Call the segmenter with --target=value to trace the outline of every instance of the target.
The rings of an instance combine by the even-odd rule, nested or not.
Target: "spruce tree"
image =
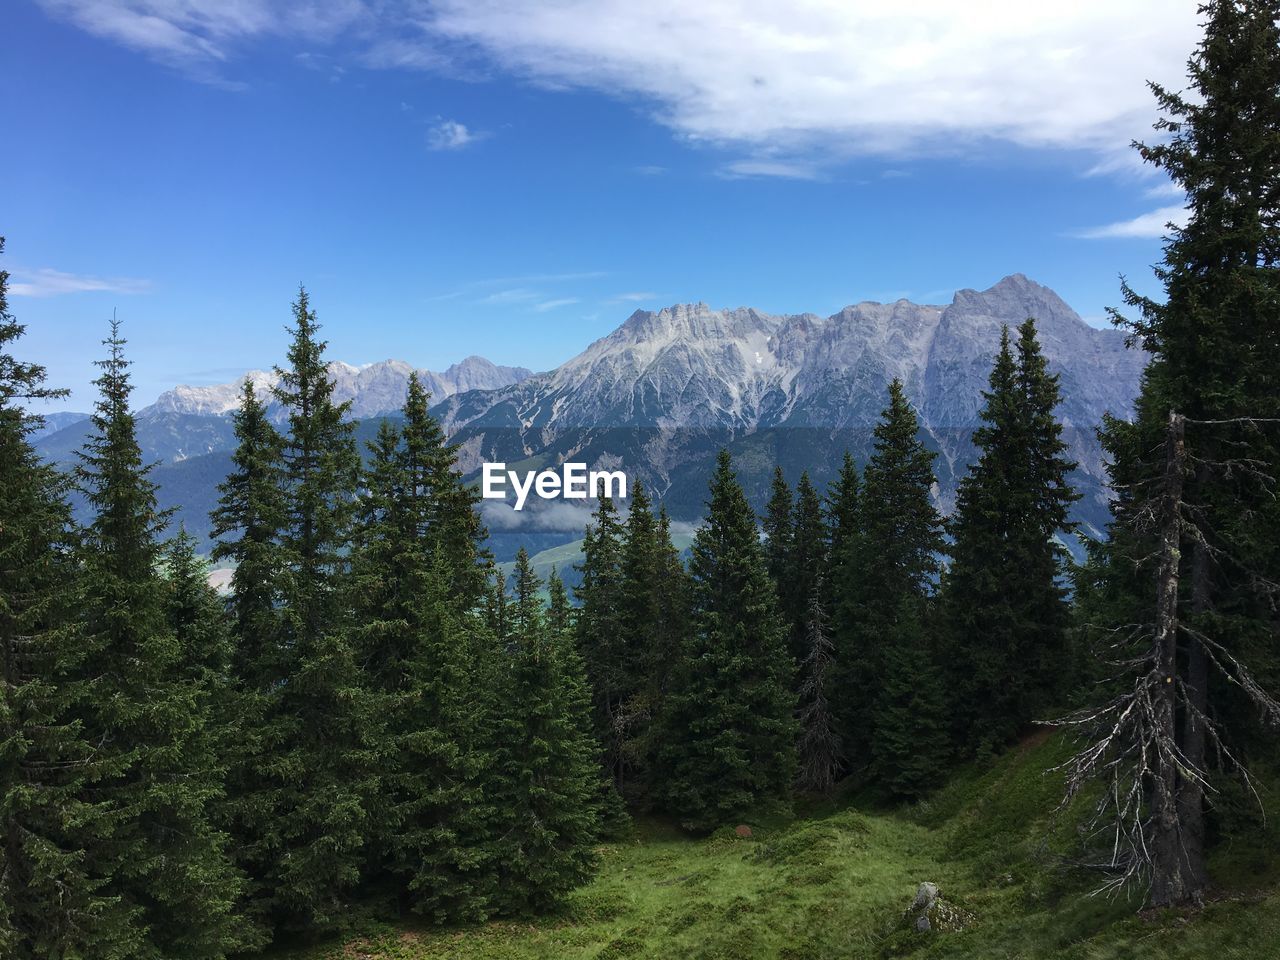
[[[1062,427],[1053,414],[1059,400],[1057,377],[1049,374],[1036,337],[1034,322],[1028,319],[1020,328],[1016,359],[1007,328],[1003,329],[980,416],[984,422],[972,435],[980,454],[959,485],[956,511],[950,525],[953,542],[941,600],[947,651],[947,677],[952,696],[952,726],[960,749],[967,752],[1004,745],[1044,711],[1068,680],[1067,627],[1069,612],[1062,578],[1065,556],[1054,536],[1071,528],[1067,510],[1077,497],[1066,478],[1075,465],[1063,457]]]
[[[240,408],[232,417],[238,445],[233,455],[233,470],[219,487],[220,501],[211,515],[214,559],[235,563],[227,605],[232,619],[231,692],[236,714],[227,746],[227,801],[224,807],[225,824],[236,841],[232,848],[238,865],[245,874],[250,917],[258,930],[268,933],[271,920],[266,916],[273,898],[270,876],[276,841],[273,825],[283,804],[284,786],[274,765],[289,725],[278,713],[281,686],[288,680],[289,655],[282,641],[279,604],[284,567],[280,538],[286,515],[281,464],[283,441],[271,423],[251,381],[244,382]]]
[[[934,455],[920,441],[918,420],[897,379],[889,385],[889,403],[875,429],[874,451],[866,467],[861,500],[860,560],[846,575],[854,582],[852,595],[844,599],[852,620],[843,637],[846,645],[837,649],[845,701],[842,732],[847,743],[861,740],[874,777],[898,795],[914,796],[942,774],[947,746],[927,728],[929,716],[941,717],[945,706],[943,682],[933,664],[937,654],[929,629],[929,602],[939,566],[938,555],[942,547],[941,522],[931,498]],[[927,725],[909,755],[901,753],[902,744],[911,741],[917,722]]]
[[[811,607],[817,586],[823,578],[827,564],[826,545],[828,533],[824,523],[822,502],[807,473],[803,472],[797,487],[791,527],[792,533],[788,572],[780,587],[780,596],[784,601],[784,609],[790,631],[789,648],[796,663],[802,663],[808,656],[812,647],[809,641]]]
[[[603,761],[607,774],[616,786],[626,779],[623,710],[627,689],[628,664],[622,642],[624,631],[622,616],[623,579],[622,570],[623,529],[610,497],[601,497],[584,537],[580,583],[575,592],[580,605],[577,620],[578,646],[584,660],[593,695],[593,712],[596,734],[604,749]]]
[[[629,509],[621,542],[619,615],[622,632],[619,643],[617,671],[620,703],[616,723],[620,762],[618,788],[623,800],[632,805],[647,805],[649,801],[645,788],[650,761],[652,735],[651,721],[656,712],[655,685],[649,679],[660,668],[658,643],[663,621],[663,557],[658,525],[642,482],[637,479],[631,491]]]
[[[1275,647],[1274,586],[1280,579],[1280,519],[1272,484],[1280,474],[1280,444],[1273,421],[1280,419],[1280,383],[1274,358],[1280,339],[1280,5],[1273,0],[1213,0],[1200,8],[1205,34],[1188,63],[1191,93],[1151,85],[1161,113],[1155,125],[1161,142],[1137,145],[1141,156],[1186,191],[1188,221],[1170,231],[1156,275],[1164,297],[1145,297],[1124,284],[1124,300],[1137,314],[1116,318],[1151,355],[1132,423],[1108,420],[1104,438],[1117,495],[1106,561],[1107,594],[1128,594],[1129,603],[1116,624],[1138,624],[1122,654],[1122,687],[1152,698],[1151,725],[1110,721],[1093,742],[1113,744],[1116,750],[1078,757],[1072,787],[1095,775],[1120,795],[1134,782],[1150,792],[1153,814],[1138,824],[1113,822],[1129,877],[1150,880],[1150,901],[1157,906],[1200,903],[1207,886],[1205,781],[1219,775],[1215,737],[1232,744],[1237,762],[1273,749],[1275,735],[1256,720],[1280,712],[1262,690],[1280,688]],[[1099,716],[1130,718],[1114,701]],[[1157,757],[1144,746],[1155,741],[1164,748]],[[1128,760],[1137,756],[1154,764],[1137,768]]]
[[[820,578],[811,589],[806,621],[806,641],[808,650],[800,669],[800,692],[798,766],[797,786],[802,790],[822,794],[830,793],[844,765],[843,747],[830,700],[833,682],[834,648],[826,605],[827,589]]]
[[[796,729],[792,688],[795,666],[787,651],[786,627],[779,616],[774,588],[768,573],[754,515],[733,472],[729,452],[721,451],[711,483],[707,517],[695,536],[691,569],[692,622],[668,698],[661,758],[666,806],[691,830],[707,830],[743,816],[759,805],[785,801],[794,777]]]
[[[793,532],[793,497],[781,466],[776,466],[771,483],[770,494],[762,520],[766,568],[775,585],[779,590],[779,599],[782,606],[786,607],[786,599],[781,594],[781,588],[789,582]]]
[[[73,560],[66,478],[38,458],[29,437],[41,422],[28,405],[65,396],[67,391],[46,388],[44,367],[19,360],[11,351],[25,330],[7,310],[7,272],[0,270],[0,811],[0,955],[20,960],[81,956],[113,959],[129,957],[146,942],[138,908],[101,889],[105,880],[93,867],[105,864],[113,830],[106,803],[93,801],[88,791],[98,774],[94,745],[78,721],[81,705],[91,694],[92,666],[76,621],[80,585]]]
[[[232,416],[238,446],[233,455],[233,470],[219,486],[220,498],[212,515],[213,559],[234,563],[229,604],[235,631],[234,674],[255,691],[273,687],[284,677],[279,644],[278,593],[280,588],[282,556],[279,541],[285,517],[281,467],[283,440],[269,420],[265,406],[258,397],[251,380],[244,381],[239,409]]]
[[[219,735],[211,726],[207,665],[182,644],[169,623],[159,538],[168,518],[157,506],[155,488],[143,463],[129,402],[131,388],[118,323],[113,321],[99,378],[92,433],[82,454],[77,477],[94,515],[82,536],[80,554],[85,586],[81,603],[89,657],[95,673],[90,699],[81,705],[85,732],[101,746],[96,758],[100,773],[87,795],[107,806],[112,816],[112,834],[94,867],[106,881],[100,892],[132,907],[146,933],[131,955],[138,957],[219,957],[245,945],[245,934],[233,911],[242,886],[227,857],[227,838],[210,822],[223,794],[221,772],[213,752]]]
[[[304,289],[293,306],[294,322],[287,369],[277,368],[279,382],[272,392],[289,416],[281,470],[286,511],[280,537],[279,648],[284,659],[283,680],[272,692],[264,723],[270,734],[264,769],[271,780],[262,799],[266,814],[249,843],[262,853],[255,868],[272,912],[282,926],[321,930],[341,925],[347,913],[346,901],[359,882],[369,824],[365,804],[375,788],[367,734],[370,720],[352,648],[348,610],[348,553],[359,466],[347,404],[333,401],[334,385],[323,360],[324,343]]]
[[[560,903],[566,893],[585,882],[595,869],[595,845],[600,831],[598,747],[591,732],[590,706],[583,666],[570,633],[553,628],[542,608],[540,586],[523,547],[516,558],[506,670],[502,672],[500,735],[494,761],[501,792],[493,801],[500,824],[498,854],[500,884],[496,902],[503,913],[518,914],[544,911]],[[563,607],[556,611],[555,623],[563,618]]]
[[[487,814],[482,794],[484,759],[476,742],[483,702],[476,688],[478,674],[469,659],[471,635],[479,625],[474,605],[461,605],[455,591],[477,568],[474,554],[460,558],[456,551],[471,544],[468,536],[453,544],[437,528],[452,521],[440,503],[453,489],[449,477],[436,474],[438,463],[449,459],[443,435],[425,412],[425,399],[414,377],[402,432],[384,421],[370,449],[352,550],[352,603],[355,615],[354,644],[368,699],[370,737],[376,747],[382,789],[369,801],[376,866],[390,874],[398,899],[410,909],[441,922],[481,919],[488,914],[490,890],[486,877]]]

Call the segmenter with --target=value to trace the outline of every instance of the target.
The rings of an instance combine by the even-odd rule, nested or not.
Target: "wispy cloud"
[[[509,0],[434,0],[423,44],[456,43],[463,49],[484,51],[496,65],[550,86],[591,89],[651,104],[656,119],[687,139],[718,144],[830,149],[850,154],[913,155],[921,144],[957,148],[975,140],[1108,152],[1148,133],[1152,106],[1145,80],[1178,81],[1184,74],[1185,57],[1200,35],[1193,0],[1080,0],[1069,5],[1029,5],[1002,0],[980,4],[847,2],[795,4],[748,0],[690,4],[684,0],[551,0],[517,4]]]
[[[666,167],[658,165],[639,165],[632,168],[633,173],[643,176],[660,176],[668,172]]]
[[[284,37],[301,42],[327,42],[371,13],[362,0],[332,0],[295,3],[284,0],[237,0],[213,3],[194,0],[38,0],[51,15],[70,22],[95,35],[143,53],[160,62],[182,69],[199,81],[237,89],[244,84],[226,77],[222,69],[238,46],[247,41],[269,37]]]
[[[610,297],[608,302],[615,303],[644,302],[657,299],[660,295],[654,292],[643,291],[639,292],[628,292],[620,293]]]
[[[564,297],[547,300],[538,303],[534,306],[534,310],[540,313],[553,310],[580,302],[580,298],[576,297]]]
[[[743,160],[731,162],[717,172],[723,179],[774,178],[802,180],[820,180],[822,176],[815,164],[796,161],[768,160]]]
[[[1149,135],[1152,104],[1145,80],[1181,81],[1187,52],[1200,38],[1195,0],[1079,0],[1071,4],[1029,5],[1002,0],[979,4],[928,3],[887,4],[870,0],[795,5],[759,0],[689,3],[685,0],[543,0],[537,3],[495,0],[227,0],[37,0],[52,14],[85,30],[217,82],[228,65],[253,41],[281,37],[306,49],[342,39],[353,61],[388,69],[454,71],[465,67],[477,79],[503,71],[547,88],[592,90],[647,105],[654,119],[687,141],[723,145],[755,157],[765,148],[792,156],[867,155],[917,156],[921,148],[957,150],[982,141],[1093,151],[1105,169],[1135,162],[1125,143]],[[755,158],[756,169],[739,176],[796,176],[772,156],[772,171]],[[638,173],[659,173],[658,167],[636,167]]]
[[[1188,212],[1183,205],[1172,205],[1159,208],[1131,219],[1079,231],[1074,236],[1084,239],[1135,238],[1160,238],[1169,233],[1168,225],[1171,223],[1178,227],[1184,226],[1187,220]]]
[[[512,288],[492,292],[481,298],[478,302],[484,304],[504,305],[526,303],[538,300],[544,296],[541,292],[526,288]]]
[[[455,120],[446,119],[439,122],[428,131],[428,145],[430,149],[438,151],[460,150],[486,137],[487,133],[470,130],[467,126]]]
[[[11,273],[14,280],[9,287],[9,292],[16,296],[41,298],[81,292],[107,292],[127,295],[145,293],[150,289],[150,281],[133,278],[105,278],[76,274],[45,268],[33,271],[15,270]]]

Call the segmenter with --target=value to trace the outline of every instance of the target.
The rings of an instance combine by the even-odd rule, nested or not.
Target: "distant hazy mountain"
[[[471,474],[486,460],[541,467],[569,459],[597,466],[619,466],[657,492],[677,522],[700,517],[714,454],[723,445],[731,449],[752,502],[762,504],[774,464],[782,464],[792,484],[805,469],[820,486],[831,479],[846,448],[864,463],[890,379],[900,377],[919,412],[926,441],[938,452],[936,500],[945,511],[953,505],[955,485],[974,455],[970,441],[1002,323],[1012,327],[1034,316],[1052,370],[1060,374],[1064,399],[1060,412],[1079,469],[1074,479],[1085,495],[1076,513],[1091,531],[1100,531],[1108,516],[1102,453],[1094,432],[1104,413],[1129,416],[1146,356],[1125,347],[1122,333],[1090,327],[1051,290],[1016,274],[983,291],[961,290],[948,305],[861,303],[824,318],[813,314],[769,315],[750,308],[717,311],[702,303],[634,313],[622,326],[555,370],[538,375],[471,357],[441,374],[420,372],[438,402],[433,409],[460,448],[463,469]],[[140,436],[149,458],[169,462],[154,473],[166,502],[180,505],[179,514],[195,533],[208,529],[204,517],[214,500],[213,487],[229,466],[230,412],[243,380],[221,386],[174,388],[139,413]],[[583,505],[537,503],[518,514],[490,502],[485,513],[501,555],[507,543],[528,542],[544,549],[582,535]],[[372,418],[399,409],[411,367],[400,361],[388,361],[361,368],[331,363],[339,399],[351,399],[355,417]],[[39,441],[49,459],[63,459],[82,437],[85,424],[74,424]],[[245,376],[266,387],[271,375],[253,371]],[[359,432],[371,437],[375,424],[370,419]]]
[[[234,448],[234,435],[230,414],[236,410],[245,380],[252,380],[278,420],[284,416],[279,406],[270,400],[270,389],[278,380],[274,373],[254,369],[231,383],[209,386],[179,386],[161,394],[156,401],[137,412],[138,439],[148,460],[169,464]],[[361,419],[396,413],[403,405],[412,366],[404,361],[390,360],[358,367],[338,361],[328,365],[335,382],[335,397],[340,401],[351,401],[352,416]],[[528,369],[497,366],[484,358],[471,356],[440,373],[420,369],[417,374],[436,401],[461,391],[496,388],[516,383],[530,376]],[[90,428],[86,414],[57,414],[47,419],[49,427],[38,438],[38,447],[49,460],[71,462]]]
[[[55,433],[71,425],[87,420],[90,415],[86,413],[72,412],[57,412],[55,413],[41,413],[44,422],[41,427],[31,433],[29,437],[33,442]],[[33,413],[40,413],[37,408]]]
[[[396,411],[402,407],[410,375],[415,369],[405,361],[387,360],[359,367],[338,361],[330,363],[328,369],[335,382],[335,398],[340,402],[351,401],[353,417],[364,418]],[[156,402],[139,413],[144,417],[162,414],[223,415],[236,410],[245,380],[252,380],[261,395],[265,396],[278,379],[272,371],[252,370],[231,383],[212,386],[178,386],[160,395]],[[418,375],[424,386],[437,401],[460,392],[480,389],[489,390],[520,382],[530,376],[530,371],[523,368],[499,366],[481,357],[471,356],[439,373],[427,370],[417,370]]]

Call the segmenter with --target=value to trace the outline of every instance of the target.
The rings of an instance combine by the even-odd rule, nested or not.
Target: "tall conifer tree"
[[[1123,295],[1136,317],[1114,316],[1151,355],[1132,424],[1110,420],[1104,436],[1117,495],[1103,592],[1129,594],[1129,603],[1119,622],[1139,625],[1124,653],[1124,687],[1130,700],[1150,703],[1149,710],[1125,710],[1122,697],[1099,714],[1108,724],[1096,734],[1117,749],[1078,757],[1073,786],[1095,776],[1107,780],[1107,792],[1124,796],[1133,782],[1152,799],[1153,815],[1136,821],[1118,806],[1114,813],[1122,876],[1148,880],[1154,906],[1200,903],[1207,886],[1205,777],[1215,775],[1213,737],[1221,736],[1235,747],[1237,761],[1274,745],[1274,735],[1255,722],[1259,714],[1275,722],[1280,709],[1264,691],[1280,688],[1276,651],[1275,583],[1280,582],[1280,513],[1272,486],[1280,471],[1280,444],[1272,421],[1280,418],[1280,375],[1274,358],[1280,346],[1280,4],[1272,0],[1213,0],[1199,7],[1206,33],[1187,64],[1192,94],[1151,85],[1159,107],[1161,143],[1137,146],[1141,155],[1186,192],[1189,218],[1182,228],[1171,227],[1157,275],[1164,288],[1163,300],[1142,296],[1125,284]],[[1149,725],[1125,720],[1138,714],[1155,717]]]
[[[209,728],[206,685],[168,622],[159,540],[168,518],[157,506],[155,488],[143,463],[129,402],[131,387],[118,324],[113,321],[99,378],[92,433],[81,456],[78,479],[95,516],[82,537],[81,560],[86,578],[82,609],[91,662],[96,673],[91,698],[82,705],[86,733],[103,745],[96,758],[101,772],[88,796],[107,805],[113,816],[113,833],[97,868],[107,882],[102,890],[134,908],[147,938],[136,946],[133,957],[219,957],[245,943],[233,909],[242,888],[226,854],[227,839],[210,821],[223,792],[220,771],[210,752],[218,734]]]
[[[257,867],[270,907],[281,925],[322,930],[342,925],[347,899],[359,881],[369,823],[365,805],[374,788],[367,736],[370,719],[353,653],[348,610],[348,553],[359,466],[347,404],[334,402],[334,386],[323,359],[324,343],[304,289],[293,306],[294,323],[287,368],[277,368],[279,382],[272,392],[289,416],[281,470],[286,512],[280,536],[279,648],[284,659],[282,682],[274,688],[264,723],[270,731],[269,790],[264,798],[271,808],[249,841],[268,853]]]
[[[20,960],[70,956],[127,958],[143,941],[137,908],[101,889],[104,879],[92,869],[105,864],[112,831],[107,805],[89,800],[88,788],[97,774],[93,742],[77,722],[79,709],[91,693],[92,666],[76,622],[79,583],[72,556],[66,479],[39,459],[29,439],[41,419],[29,411],[29,404],[65,396],[66,391],[45,387],[45,368],[19,360],[11,351],[25,330],[7,310],[7,272],[0,270],[0,810],[0,954]]]
[[[355,616],[355,645],[367,693],[383,787],[370,802],[377,864],[394,878],[398,895],[411,909],[439,921],[476,920],[487,915],[492,888],[487,879],[488,818],[482,791],[482,772],[487,765],[477,742],[485,702],[476,685],[482,674],[470,660],[472,634],[480,625],[474,601],[461,601],[455,590],[472,584],[477,565],[469,532],[453,540],[441,526],[464,532],[471,526],[445,509],[457,481],[442,431],[426,411],[426,397],[414,375],[411,380],[402,431],[384,421],[370,449],[352,552],[352,599]]]
[[[667,807],[690,829],[705,830],[745,815],[758,804],[785,800],[794,777],[796,732],[792,686],[796,666],[788,654],[785,625],[778,614],[775,592],[765,564],[755,516],[733,472],[729,452],[721,451],[712,480],[706,520],[695,536],[691,569],[692,623],[668,699],[662,760]]]
[[[953,728],[963,751],[1004,745],[1047,708],[1068,677],[1066,590],[1062,583],[1064,552],[1053,537],[1071,528],[1067,511],[1076,497],[1066,478],[1075,465],[1063,457],[1062,427],[1053,414],[1060,399],[1056,376],[1049,374],[1035,334],[1034,321],[1028,320],[1020,328],[1016,355],[1004,328],[980,415],[984,423],[972,435],[980,454],[959,486],[956,511],[950,525],[953,541],[941,602],[946,637],[948,682],[951,692]]]
[[[598,747],[591,732],[590,706],[583,666],[571,634],[552,627],[563,620],[563,594],[551,622],[542,609],[541,585],[532,570],[527,553],[521,547],[513,572],[514,594],[509,617],[508,661],[503,676],[501,729],[495,760],[502,791],[495,799],[499,828],[500,887],[497,899],[502,912],[517,914],[548,909],[560,902],[565,894],[588,879],[596,866],[594,847],[600,831]]]
[[[898,380],[889,385],[889,403],[876,427],[874,451],[866,467],[861,499],[860,559],[845,574],[852,592],[842,600],[852,620],[843,636],[847,644],[836,651],[843,681],[845,742],[861,741],[875,777],[897,795],[910,796],[920,793],[940,776],[945,760],[945,706],[943,684],[933,664],[936,653],[928,628],[929,601],[939,565],[937,557],[942,547],[941,522],[931,498],[934,455],[920,441],[918,420]]]
[[[601,497],[584,539],[580,583],[576,590],[579,607],[577,622],[578,643],[592,688],[594,717],[597,735],[604,748],[603,762],[609,777],[616,786],[625,780],[624,724],[622,720],[623,704],[626,696],[628,667],[622,643],[624,632],[622,617],[623,584],[622,565],[623,528],[610,497]]]

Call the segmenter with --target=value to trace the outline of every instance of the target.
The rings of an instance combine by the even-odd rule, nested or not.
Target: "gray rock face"
[[[413,367],[404,361],[388,360],[359,367],[337,361],[329,363],[329,372],[335,383],[335,398],[340,402],[351,401],[352,416],[361,418],[394,412],[402,407]],[[274,372],[253,370],[229,384],[206,386],[178,386],[162,394],[155,403],[139,412],[143,417],[167,414],[219,416],[231,413],[237,408],[244,383],[251,380],[262,397],[279,381]],[[471,356],[441,372],[417,370],[420,379],[435,401],[470,390],[492,390],[520,382],[531,375],[525,368],[498,366],[481,357]]]
[[[810,314],[776,316],[750,309],[714,310],[704,303],[675,305],[656,312],[637,311],[622,326],[557,369],[491,392],[452,397],[437,408],[446,428],[464,442],[469,470],[502,449],[506,458],[543,455],[553,459],[604,447],[605,431],[648,431],[632,450],[611,449],[662,495],[679,481],[682,465],[707,457],[707,444],[742,446],[754,435],[805,437],[811,450],[844,445],[861,458],[869,451],[871,431],[883,408],[888,381],[900,377],[939,458],[937,499],[944,512],[953,506],[955,485],[975,453],[970,442],[1001,329],[1034,316],[1050,369],[1060,375],[1064,401],[1059,410],[1087,501],[1077,512],[1090,527],[1099,527],[1107,514],[1102,452],[1093,432],[1105,413],[1129,416],[1146,355],[1125,347],[1123,333],[1089,327],[1054,291],[1016,274],[983,291],[959,290],[950,305],[860,303],[825,318]],[[770,456],[787,466],[786,442],[770,439]],[[808,465],[796,451],[796,465],[826,477],[831,465]],[[705,443],[690,440],[701,430]]]
[[[939,890],[936,884],[927,881],[921,883],[909,909],[913,911],[927,911],[938,898]]]
[[[575,461],[624,470],[659,496],[676,521],[696,520],[703,514],[707,480],[718,448],[729,447],[749,497],[759,507],[766,497],[774,464],[782,465],[792,484],[805,469],[819,488],[833,478],[846,448],[864,464],[890,379],[900,378],[919,414],[925,441],[937,452],[935,501],[945,513],[952,509],[957,484],[975,454],[970,440],[1003,324],[1013,327],[1034,316],[1050,369],[1061,377],[1063,402],[1058,411],[1078,470],[1071,480],[1084,496],[1074,512],[1088,534],[1099,534],[1109,515],[1102,451],[1093,432],[1105,413],[1129,416],[1146,356],[1125,347],[1123,333],[1090,327],[1050,289],[1016,274],[983,291],[961,290],[948,305],[859,303],[825,318],[811,313],[773,315],[749,308],[716,310],[701,302],[633,313],[620,327],[553,371],[537,374],[471,357],[441,373],[418,371],[436,403],[433,409],[459,448],[463,472],[476,471],[483,461]],[[275,374],[254,370],[229,385],[173,388],[139,414],[146,459],[192,463],[179,496],[192,516],[207,514],[220,475],[197,487],[201,455],[226,451],[234,444],[226,415],[236,408],[243,381],[251,378],[265,395]],[[359,366],[331,363],[337,400],[350,400],[355,418],[371,418],[400,409],[412,367],[401,360]],[[491,529],[581,530],[587,515],[565,517],[566,503],[544,511],[538,503],[520,515],[486,515]],[[38,441],[49,460],[65,461],[83,440],[85,425],[72,423]]]

